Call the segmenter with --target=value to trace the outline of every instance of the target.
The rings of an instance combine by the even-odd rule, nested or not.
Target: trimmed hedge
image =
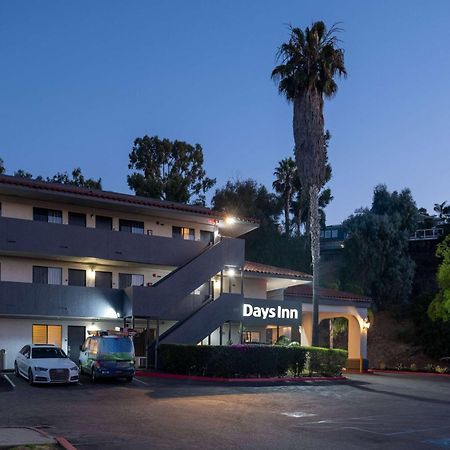
[[[341,374],[347,358],[347,352],[342,350],[320,348],[314,347],[290,347],[245,345],[223,346],[209,346],[161,344],[158,353],[158,359],[160,368],[170,373],[230,378],[246,377],[276,377],[291,376],[296,377],[308,375],[335,376]]]

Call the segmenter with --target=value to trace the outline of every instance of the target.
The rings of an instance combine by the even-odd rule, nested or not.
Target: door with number
[[[86,331],[85,326],[72,326],[68,325],[68,355],[70,359],[78,365],[79,361],[80,347],[83,343],[85,339]]]

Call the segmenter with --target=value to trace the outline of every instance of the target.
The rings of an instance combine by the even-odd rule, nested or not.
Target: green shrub
[[[306,370],[310,375],[315,374],[332,376],[340,374],[346,362],[347,354],[344,350],[333,350],[320,348],[293,346],[289,347],[281,346],[264,346],[246,345],[224,346],[206,346],[161,344],[158,354],[160,368],[171,373],[231,378],[236,377],[280,377],[288,375],[298,377],[304,375]]]
[[[347,356],[347,352],[339,349],[332,349],[316,347],[304,347],[307,352],[307,360],[306,369],[310,376],[314,375],[331,376],[337,376],[341,375],[343,367],[345,367]]]

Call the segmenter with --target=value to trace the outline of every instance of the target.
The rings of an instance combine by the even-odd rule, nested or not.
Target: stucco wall
[[[113,229],[119,230],[119,219],[135,220],[144,222],[144,233],[150,230],[153,235],[168,237],[172,237],[172,226],[182,226],[195,229],[195,239],[200,240],[200,230],[210,231],[214,231],[214,226],[210,224],[199,223],[186,220],[177,220],[167,219],[155,216],[137,214],[125,212],[118,213],[117,211],[98,208],[94,208],[84,207],[55,202],[47,202],[36,200],[28,200],[2,195],[0,198],[2,213],[0,214],[4,217],[33,220],[33,207],[39,207],[58,210],[62,210],[62,216],[63,224],[68,224],[68,212],[76,212],[86,214],[86,223],[87,227],[95,228],[95,215],[112,217],[113,221]]]
[[[54,260],[38,259],[14,257],[0,256],[0,280],[32,283],[33,266],[55,267],[62,268],[62,285],[68,285],[68,269],[73,269],[86,270],[86,286],[95,286],[95,271],[99,271],[112,272],[113,288],[119,288],[119,273],[138,274],[144,275],[144,286],[148,283],[154,283],[169,273],[170,269],[162,269],[157,267],[141,266],[136,265],[130,266],[123,265],[119,266],[115,265],[87,264]]]

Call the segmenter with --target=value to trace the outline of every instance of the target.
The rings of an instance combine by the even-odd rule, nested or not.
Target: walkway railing
[[[441,228],[432,228],[428,229],[422,229],[416,230],[416,232],[411,235],[410,234],[409,240],[411,241],[422,240],[431,240],[440,238],[443,234],[443,229]]]

